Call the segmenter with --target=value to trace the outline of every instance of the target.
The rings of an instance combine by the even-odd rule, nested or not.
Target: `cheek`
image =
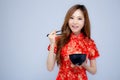
[[[79,24],[79,25],[84,26],[84,21],[80,21]]]
[[[69,27],[72,23],[72,21],[70,19],[68,22]]]

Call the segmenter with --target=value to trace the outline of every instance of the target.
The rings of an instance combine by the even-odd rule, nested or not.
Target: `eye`
[[[82,20],[82,18],[78,18],[78,20]]]
[[[70,19],[73,19],[73,17],[70,17]]]

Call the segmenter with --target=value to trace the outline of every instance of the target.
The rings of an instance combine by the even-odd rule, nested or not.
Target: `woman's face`
[[[71,30],[74,34],[79,34],[84,25],[84,21],[85,21],[83,13],[80,9],[77,9],[72,15],[69,20],[68,23]]]

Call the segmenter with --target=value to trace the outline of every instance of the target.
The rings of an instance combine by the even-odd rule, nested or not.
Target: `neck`
[[[81,32],[77,33],[72,33],[77,36],[80,34],[80,33]]]

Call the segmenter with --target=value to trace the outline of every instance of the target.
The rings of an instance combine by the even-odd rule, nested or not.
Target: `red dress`
[[[87,55],[87,58],[91,60],[92,59],[94,59],[99,56],[99,54],[95,44],[93,40],[86,37],[82,34],[82,33],[77,36],[72,33],[70,39],[70,41],[62,48],[61,53],[61,64],[59,68],[58,76],[57,76],[56,80],[88,80],[86,73],[86,69],[81,66],[74,66],[71,62],[69,58],[69,54],[78,53],[83,53]]]

